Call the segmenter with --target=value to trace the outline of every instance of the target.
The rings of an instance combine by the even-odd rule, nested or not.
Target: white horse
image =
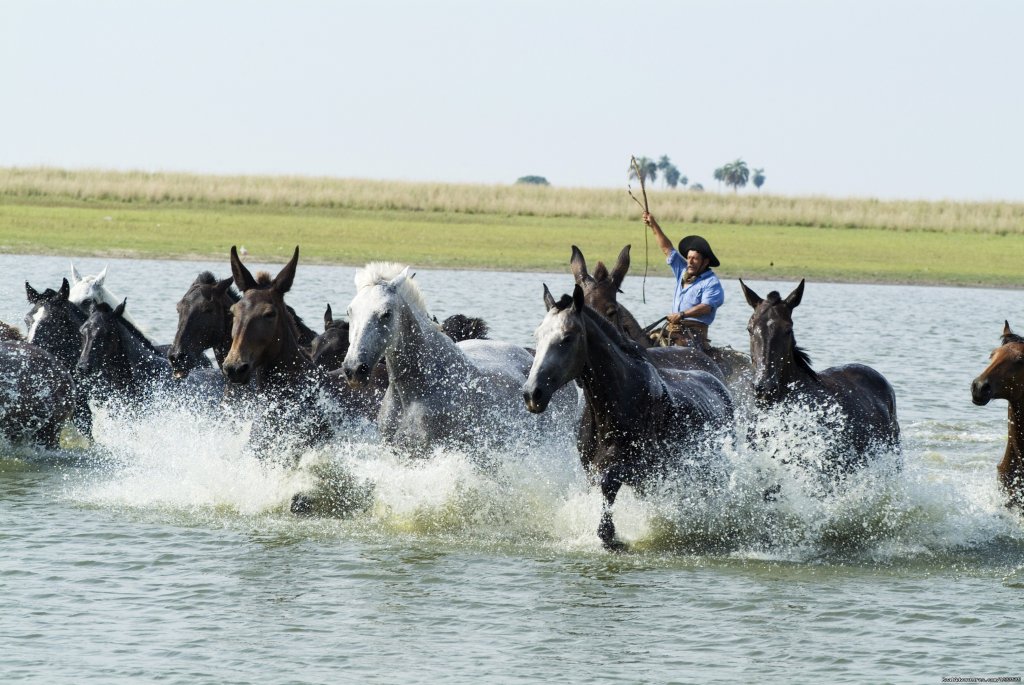
[[[366,385],[373,369],[384,357],[390,382],[377,419],[383,439],[399,448],[421,453],[437,445],[459,445],[485,450],[549,433],[559,433],[553,422],[575,423],[578,394],[573,386],[553,397],[554,415],[547,420],[527,412],[520,391],[532,364],[532,354],[524,348],[504,342],[474,339],[455,343],[439,329],[428,313],[418,285],[410,278],[408,267],[391,263],[370,263],[355,275],[357,292],[348,309],[350,345],[342,367],[349,384],[356,386]]]
[[[105,303],[113,309],[122,303],[123,299],[113,293],[105,287],[104,282],[107,275],[107,266],[98,274],[94,276],[82,276],[72,262],[71,267],[71,287],[68,297],[69,302],[82,306],[88,299],[95,303]],[[138,328],[138,324],[126,313],[123,317]]]

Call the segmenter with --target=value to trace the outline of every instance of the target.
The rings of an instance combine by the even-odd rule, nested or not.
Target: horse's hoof
[[[310,497],[302,493],[294,495],[290,504],[290,512],[296,515],[308,516],[313,514],[314,508],[314,502]]]
[[[602,540],[603,546],[607,551],[615,553],[623,553],[628,551],[628,546],[623,542],[617,539],[613,539],[609,540]]]

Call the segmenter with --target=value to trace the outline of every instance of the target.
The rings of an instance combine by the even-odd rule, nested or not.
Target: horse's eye
[[[384,310],[386,311],[382,312],[380,316],[381,320],[389,320],[391,317],[391,311],[389,310]]]
[[[262,318],[268,318],[266,319],[274,318],[276,315],[276,310],[270,310],[262,314]]]
[[[615,308],[611,308],[607,310],[606,316],[610,318],[616,316],[617,314],[617,309]]]

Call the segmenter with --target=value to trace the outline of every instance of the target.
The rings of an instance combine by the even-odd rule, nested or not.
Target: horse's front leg
[[[618,493],[624,481],[625,470],[622,464],[613,464],[603,474],[600,485],[604,501],[603,504],[601,518],[597,532],[605,548],[611,551],[624,551],[627,546],[616,538],[616,532],[612,514],[612,508]]]

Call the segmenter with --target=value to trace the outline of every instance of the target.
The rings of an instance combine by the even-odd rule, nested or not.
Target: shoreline
[[[911,286],[938,288],[988,289],[1009,291],[1024,290],[1024,275],[1020,285],[1001,283],[970,283],[936,280],[866,278],[862,279],[831,276],[813,278],[785,273],[770,273],[756,270],[742,274],[735,274],[727,270],[716,269],[716,273],[721,279],[797,283],[803,278],[812,283],[856,285]],[[163,261],[190,261],[214,264],[222,262],[227,266],[229,259],[227,252],[222,258],[200,253],[181,253],[153,254],[124,250],[98,251],[72,250],[11,250],[9,246],[0,246],[0,254],[30,256],[102,259],[121,259]],[[416,270],[489,271],[511,273],[557,273],[558,269],[534,268],[523,268],[515,269],[477,264],[420,263],[409,262]],[[336,260],[313,257],[300,257],[300,264],[323,266],[362,267],[368,262]],[[286,263],[288,258],[274,255],[265,260],[254,259],[250,253],[243,261],[254,261],[265,264]],[[647,278],[671,278],[671,274],[648,274]],[[630,272],[629,279],[642,278],[635,272]],[[378,261],[396,261],[382,255]],[[568,259],[564,268],[568,274]]]

